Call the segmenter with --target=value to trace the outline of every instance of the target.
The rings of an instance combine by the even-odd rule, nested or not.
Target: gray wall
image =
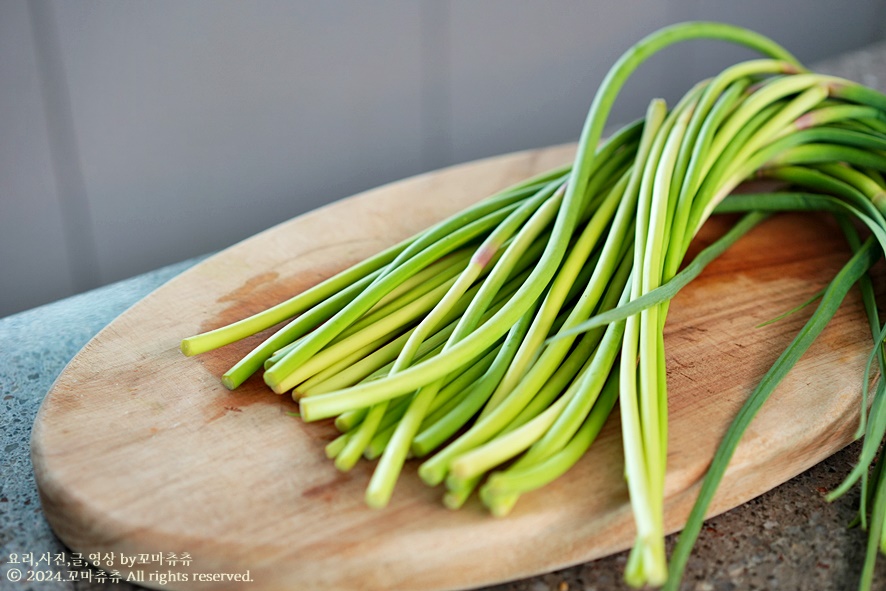
[[[720,20],[750,26],[776,39],[808,63],[886,38],[886,0],[750,0],[727,2],[681,0],[541,1],[243,1],[235,0],[145,1],[0,1],[0,316],[233,244],[257,231],[328,202],[405,176],[485,156],[575,140],[597,84],[618,55],[641,36],[668,23],[690,19]],[[693,81],[747,55],[728,46],[698,43],[672,48],[642,69],[613,113],[621,121],[640,116],[651,97],[677,98]]]

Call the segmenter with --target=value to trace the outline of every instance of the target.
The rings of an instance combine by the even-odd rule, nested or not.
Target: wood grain
[[[193,579],[187,582],[142,584],[169,589],[226,588],[226,583],[194,583],[196,572],[246,573],[253,579],[248,589],[436,590],[478,587],[546,572],[620,551],[630,546],[634,532],[624,481],[618,417],[613,415],[589,453],[565,476],[543,490],[524,496],[507,519],[491,518],[476,501],[455,512],[442,508],[439,490],[422,485],[410,463],[387,509],[370,511],[362,502],[372,465],[363,461],[350,473],[339,473],[323,455],[323,445],[336,435],[329,423],[305,424],[287,413],[296,409],[289,398],[273,395],[256,379],[231,393],[219,384],[219,375],[255,343],[255,338],[194,358],[185,358],[177,348],[182,337],[232,321],[287,296],[506,185],[569,160],[572,145],[493,158],[408,179],[342,201],[284,223],[224,251],[170,281],[104,328],[71,362],[46,397],[32,432],[32,457],[45,514],[58,536],[75,552],[188,553],[193,561],[168,569]],[[840,234],[826,219],[810,215],[781,215],[752,231],[674,300],[666,329],[670,406],[667,529],[681,528],[718,440],[749,392],[812,311],[808,308],[772,325],[756,327],[817,293],[848,257]],[[764,407],[735,456],[711,513],[720,513],[773,488],[847,445],[857,424],[861,375],[870,337],[857,295],[853,293],[820,339]],[[694,242],[696,251],[727,229],[730,219],[713,219]]]

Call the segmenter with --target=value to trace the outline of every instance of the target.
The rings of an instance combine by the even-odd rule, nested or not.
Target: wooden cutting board
[[[297,408],[289,398],[274,395],[256,378],[232,393],[219,384],[219,375],[257,342],[254,338],[192,359],[178,350],[180,338],[230,322],[274,303],[502,187],[570,160],[572,145],[498,157],[408,179],[336,203],[284,223],[224,251],[180,275],[138,303],[97,335],[70,363],[46,397],[32,431],[32,459],[46,517],[59,537],[74,551],[90,553],[190,555],[190,564],[113,566],[123,574],[168,570],[189,581],[141,584],[169,589],[219,588],[238,584],[193,582],[198,573],[249,574],[249,589],[434,590],[479,587],[550,571],[620,551],[631,545],[634,529],[625,486],[617,412],[581,462],[553,485],[522,497],[509,518],[491,518],[476,500],[455,513],[441,506],[441,490],[423,485],[409,464],[387,509],[370,511],[362,502],[372,465],[365,461],[349,473],[338,473],[322,449],[336,434],[328,423],[306,424],[289,414]],[[783,214],[756,228],[679,295],[671,306],[666,332],[670,402],[667,530],[681,528],[718,440],[747,395],[810,314],[811,307],[774,324],[757,327],[819,292],[848,257],[841,235],[825,217]],[[857,294],[852,293],[821,338],[765,406],[748,431],[712,507],[712,515],[732,508],[795,476],[848,444],[858,421],[862,370],[871,340]],[[696,239],[697,250],[726,230],[731,220],[713,219]]]

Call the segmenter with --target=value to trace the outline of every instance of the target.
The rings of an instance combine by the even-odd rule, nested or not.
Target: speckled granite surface
[[[0,443],[2,451],[0,487],[0,589],[34,590],[105,588],[102,584],[56,582],[26,583],[8,581],[12,569],[26,570],[19,565],[9,564],[12,555],[32,552],[37,555],[66,553],[51,531],[42,514],[29,456],[30,431],[42,399],[71,358],[100,330],[133,304],[168,280],[193,264],[196,260],[167,267],[147,274],[54,303],[0,319]],[[114,584],[119,589],[124,585]]]
[[[29,433],[42,398],[65,365],[91,337],[136,301],[196,261],[189,261],[0,320],[0,440],[2,475],[0,479],[0,590],[47,590],[136,589],[125,582],[100,582],[98,571],[75,577],[68,574],[81,570],[75,566],[53,565],[47,568],[61,579],[75,578],[76,582],[48,581],[37,583],[11,582],[15,571],[27,572],[27,565],[11,563],[11,557],[33,552],[35,559],[47,553],[72,558],[53,535],[41,512],[29,458]],[[824,493],[837,485],[850,470],[859,450],[854,444],[787,483],[738,508],[707,521],[689,565],[682,589],[704,591],[767,589],[808,590],[855,590],[863,559],[865,532],[845,527],[854,516],[858,500],[857,493],[848,494],[834,503],[826,503]],[[626,559],[625,553],[549,574],[493,587],[488,591],[595,591],[629,589],[620,579]],[[816,66],[815,70],[842,76],[886,91],[886,43]],[[875,588],[886,589],[886,560],[881,560],[876,570]]]

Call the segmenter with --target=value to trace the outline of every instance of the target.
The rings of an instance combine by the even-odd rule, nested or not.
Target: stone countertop
[[[11,563],[13,555],[64,555],[68,561],[72,557],[51,531],[42,514],[29,457],[30,430],[43,397],[69,360],[99,331],[123,311],[169,279],[200,260],[194,259],[38,308],[0,319],[0,373],[2,473],[0,480],[0,589],[21,591],[113,589],[123,591],[137,588],[123,582],[99,582],[96,570],[91,581],[82,576],[77,582],[45,581],[40,583],[10,582],[16,568],[25,573],[29,566]],[[689,563],[682,589],[689,590],[787,589],[791,590],[856,589],[867,535],[857,528],[848,528],[858,505],[857,489],[832,503],[825,502],[824,494],[838,485],[850,470],[858,455],[859,445],[855,443],[801,475],[738,508],[707,521]],[[600,590],[630,589],[621,581],[627,552],[530,579],[497,585],[486,591]],[[815,66],[816,71],[843,76],[886,91],[886,44],[880,44]],[[886,560],[880,560],[876,569],[875,587],[886,589]],[[52,566],[48,569],[66,579],[69,567]]]

